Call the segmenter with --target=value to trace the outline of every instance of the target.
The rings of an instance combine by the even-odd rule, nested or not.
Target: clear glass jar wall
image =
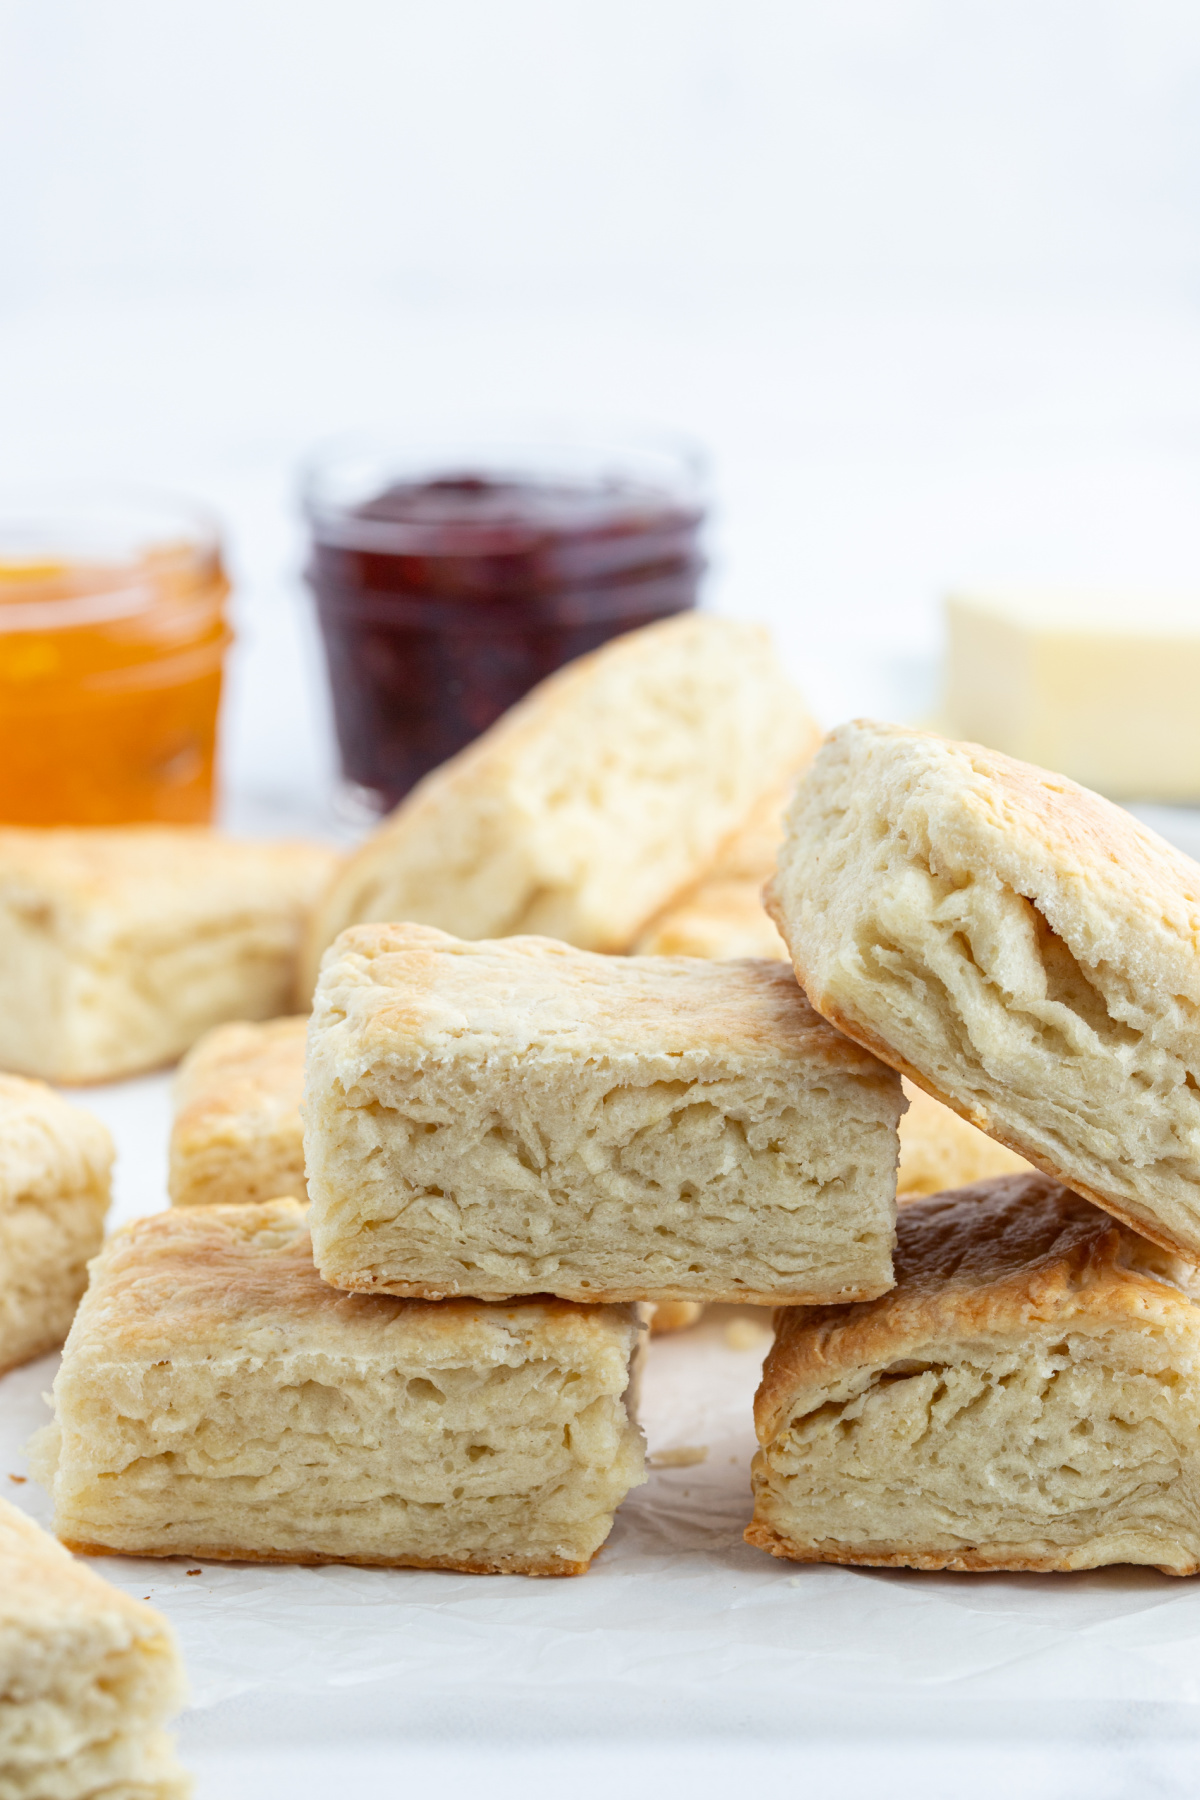
[[[621,633],[694,606],[702,573],[703,467],[698,451],[675,441],[632,437],[614,445],[527,433],[478,431],[406,445],[359,440],[336,445],[312,460],[303,483],[303,501],[312,539],[308,572],[325,646],[346,793],[376,814],[394,805],[422,776],[462,748],[554,669]]]
[[[102,825],[135,822],[206,823],[214,805],[214,756],[224,653],[230,637],[223,606],[228,592],[217,533],[206,516],[180,503],[115,490],[0,495],[0,823],[28,825]]]

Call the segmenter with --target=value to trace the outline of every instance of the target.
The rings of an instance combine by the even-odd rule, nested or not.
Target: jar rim
[[[202,504],[147,485],[95,482],[0,485],[0,633],[59,628],[130,616],[153,605],[161,596],[161,577],[171,571],[223,585],[220,530],[216,517]]]
[[[590,428],[553,420],[487,420],[443,421],[429,429],[402,434],[379,429],[344,433],[318,444],[300,463],[298,487],[300,509],[320,542],[349,549],[420,553],[444,541],[444,525],[361,517],[359,509],[397,483],[482,477],[577,488],[582,502],[590,496],[599,518],[639,494],[662,500],[698,525],[707,508],[709,467],[703,447],[682,433],[645,426],[599,425]],[[485,552],[497,529],[492,522],[455,520],[455,538],[465,550],[476,542]]]

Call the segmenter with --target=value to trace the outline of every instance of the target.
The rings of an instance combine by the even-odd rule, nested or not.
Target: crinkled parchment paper
[[[621,1510],[612,1537],[587,1577],[564,1580],[468,1577],[439,1572],[269,1568],[107,1558],[95,1565],[111,1580],[160,1606],[174,1622],[187,1658],[195,1706],[184,1735],[204,1744],[403,1733],[520,1732],[805,1732],[975,1728],[1060,1729],[1072,1719],[1094,1735],[1112,1721],[1163,1720],[1188,1734],[1200,1691],[1200,1583],[1127,1568],[1063,1576],[947,1575],[786,1565],[744,1545],[741,1534],[750,1511],[751,1403],[767,1335],[756,1314],[719,1307],[697,1329],[653,1342],[644,1384],[643,1418],[655,1468]],[[166,1085],[158,1079],[84,1097],[117,1128],[124,1157],[119,1217],[160,1205]],[[25,1474],[24,1443],[41,1422],[57,1359],[49,1358],[0,1381],[0,1491],[45,1522],[48,1498]]]

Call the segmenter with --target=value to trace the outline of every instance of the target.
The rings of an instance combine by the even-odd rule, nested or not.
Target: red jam
[[[539,681],[566,662],[624,632],[693,607],[703,566],[698,543],[702,512],[696,501],[639,479],[572,480],[505,478],[466,471],[389,485],[364,502],[344,509],[309,506],[313,540],[309,570],[328,661],[343,774],[376,811],[393,807],[422,776],[469,743]]]

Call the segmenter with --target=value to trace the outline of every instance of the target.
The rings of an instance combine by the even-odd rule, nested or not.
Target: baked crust
[[[987,1553],[966,1551],[929,1554],[904,1551],[874,1553],[829,1539],[812,1548],[798,1546],[762,1522],[752,1522],[744,1533],[745,1541],[781,1559],[801,1563],[816,1563],[868,1567],[900,1567],[931,1571],[974,1572],[1070,1572],[1093,1565],[1081,1564],[1065,1555],[1028,1556],[1019,1546],[997,1546]],[[1188,1565],[1149,1564],[1163,1574],[1185,1577],[1200,1573],[1200,1559]]]
[[[181,1561],[232,1562],[306,1567],[339,1566],[374,1568],[415,1568],[485,1575],[522,1575],[534,1577],[569,1577],[587,1573],[596,1555],[580,1561],[540,1561],[517,1557],[482,1559],[404,1555],[390,1558],[279,1553],[258,1549],[207,1549],[193,1553],[173,1549],[159,1550],[143,1546],[136,1553],[140,1556]],[[102,1556],[128,1554],[110,1546],[64,1538],[58,1540],[69,1550],[79,1555]]]
[[[468,943],[419,925],[363,925],[345,932],[325,965],[310,1026],[305,1141],[315,1254],[324,1279],[345,1290],[440,1298],[464,1293],[492,1301],[546,1290],[576,1300],[811,1302],[878,1294],[889,1286],[899,1088],[894,1075],[820,1020],[780,962],[605,957],[537,937]]]
[[[652,1305],[678,1305],[741,1304],[769,1309],[784,1306],[808,1306],[811,1302],[808,1290],[792,1297],[779,1291],[749,1292],[740,1286],[718,1289],[706,1285],[704,1301],[698,1303],[690,1290],[675,1288],[653,1288],[645,1282],[614,1289],[598,1284],[594,1287],[570,1289],[566,1283],[556,1282],[553,1296],[566,1302],[588,1305],[646,1303]],[[397,1282],[385,1277],[377,1281],[338,1276],[338,1290],[358,1294],[377,1294],[433,1302],[464,1297],[462,1292],[428,1284]],[[891,1281],[881,1278],[878,1282],[843,1287],[835,1304],[839,1305],[871,1300],[890,1290]],[[515,1303],[528,1296],[519,1293],[490,1291],[468,1296],[487,1304]],[[669,1325],[655,1328],[656,1332],[681,1328]],[[693,1324],[698,1312],[685,1321]]]
[[[333,879],[314,913],[302,970],[301,1005],[313,991],[322,952],[349,924],[398,918],[433,925],[470,939],[541,933],[597,951],[624,952],[654,914],[705,870],[760,796],[773,792],[812,747],[817,731],[782,670],[761,627],[688,613],[621,636],[551,675],[464,751],[425,778]]]
[[[746,1540],[785,1559],[928,1568],[1053,1570],[1132,1560],[1183,1575],[1200,1570],[1200,1517],[1193,1497],[1200,1459],[1191,1447],[1200,1437],[1200,1267],[1153,1245],[1045,1175],[1032,1173],[995,1179],[905,1205],[899,1215],[895,1289],[865,1306],[783,1309],[756,1401],[755,1515]]]
[[[1200,1255],[1200,873],[1195,864],[1111,803],[1065,779],[984,749],[905,729],[859,721],[830,734],[795,799],[767,905],[789,946],[797,975],[817,1010],[841,1031],[1030,1164],[1071,1186],[1164,1247]]]

